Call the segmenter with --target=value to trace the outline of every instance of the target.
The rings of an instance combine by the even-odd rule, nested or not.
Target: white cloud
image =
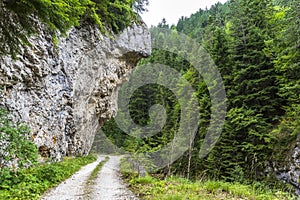
[[[143,20],[145,21],[148,26],[155,25],[157,25],[164,18],[165,18],[168,24],[177,24],[178,20],[181,16],[185,16],[188,17],[193,13],[197,12],[200,8],[204,9],[207,7],[208,9],[212,5],[218,2],[224,3],[228,0],[149,0],[149,6],[147,7],[149,11],[143,14],[142,15]]]

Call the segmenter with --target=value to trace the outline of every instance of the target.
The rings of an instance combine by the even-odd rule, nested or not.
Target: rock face
[[[280,163],[275,163],[273,168],[275,173],[275,176],[279,179],[286,183],[288,183],[294,186],[295,191],[297,195],[300,195],[300,142],[298,138],[297,141],[291,150],[286,156],[286,158],[284,162]]]
[[[30,138],[37,144],[41,157],[59,159],[64,156],[71,155],[84,155],[89,152],[96,132],[106,121],[116,114],[117,109],[116,105],[118,90],[140,58],[149,55],[151,50],[150,35],[146,28],[134,25],[116,37],[108,37],[101,34],[97,28],[87,26],[83,28],[70,30],[66,38],[60,38],[57,46],[53,46],[52,37],[41,29],[40,34],[31,38],[32,47],[23,48],[21,54],[14,60],[8,56],[0,56],[0,84],[2,88],[0,99],[0,104],[12,112],[14,120],[28,123],[31,130]]]

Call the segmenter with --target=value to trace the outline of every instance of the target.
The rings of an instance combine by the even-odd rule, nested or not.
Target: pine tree
[[[230,108],[230,114],[227,126],[229,138],[236,143],[238,149],[242,154],[237,164],[246,170],[248,176],[254,178],[258,177],[258,172],[264,168],[264,164],[267,158],[267,152],[270,152],[270,143],[272,139],[269,130],[278,120],[278,116],[282,114],[282,109],[280,104],[283,100],[277,95],[276,74],[275,69],[269,57],[265,55],[264,51],[265,47],[265,40],[269,37],[268,20],[266,16],[272,12],[271,5],[271,1],[267,0],[260,1],[256,0],[233,1],[234,12],[232,19],[230,33],[232,40],[229,50],[233,69],[232,73],[234,78],[227,95],[230,100],[229,106]]]
[[[275,150],[272,156],[272,159],[277,161],[278,165],[280,165],[285,162],[287,158],[283,156],[290,152],[295,147],[290,145],[295,143],[300,132],[300,58],[300,21],[299,19],[300,15],[299,11],[300,5],[298,1],[290,0],[292,1],[282,1],[278,7],[277,5],[278,14],[269,22],[273,25],[276,36],[276,40],[271,40],[270,44],[272,51],[273,58],[276,69],[278,73],[277,80],[279,87],[278,95],[287,100],[283,106],[286,112],[281,121],[278,127],[273,130],[273,133],[276,137],[276,143],[274,143],[274,148]]]

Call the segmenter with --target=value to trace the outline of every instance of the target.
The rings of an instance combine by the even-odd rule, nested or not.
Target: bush
[[[0,199],[38,199],[44,192],[53,187],[57,185],[64,180],[68,178],[81,168],[83,166],[96,160],[95,156],[89,155],[91,156],[74,158],[75,159],[66,158],[64,161],[50,164],[45,163],[38,165],[25,169],[21,169],[15,172],[11,171],[5,170],[6,176],[4,180],[0,182]]]
[[[38,151],[36,145],[27,138],[30,132],[28,126],[21,124],[15,124],[11,122],[8,118],[8,112],[0,107],[0,169],[0,181],[6,176],[8,167],[13,170],[17,170],[17,168],[27,167],[33,165],[37,163]]]
[[[72,159],[67,158],[62,162],[50,164],[45,163],[39,165],[37,164],[38,152],[36,145],[32,142],[28,140],[27,136],[29,135],[30,131],[28,127],[22,124],[15,124],[10,121],[8,117],[8,112],[0,107],[0,199],[36,199],[48,189],[58,184],[69,177],[83,166],[91,162],[96,160],[96,156],[91,156]]]
[[[193,182],[186,179],[176,177],[172,177],[162,180],[153,177],[147,176],[143,178],[139,177],[131,170],[131,176],[130,173],[130,165],[126,159],[122,159],[121,166],[121,173],[125,172],[126,176],[124,180],[129,183],[130,189],[138,196],[142,199],[172,200],[179,199],[204,200],[227,199],[241,199],[282,200],[291,200],[296,198],[294,196],[275,188],[272,189],[262,183],[245,184],[220,181],[197,181]]]

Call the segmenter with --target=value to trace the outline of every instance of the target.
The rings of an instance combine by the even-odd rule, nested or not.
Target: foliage
[[[36,164],[37,162],[38,153],[36,145],[27,138],[30,132],[29,128],[23,124],[15,124],[10,121],[8,117],[8,112],[2,108],[0,108],[0,175],[0,181],[3,181],[3,177],[2,173],[5,174],[8,167],[12,168],[12,170],[16,170],[20,168]]]
[[[251,185],[245,185],[238,183],[232,183],[219,181],[191,182],[185,180],[187,179],[183,179],[172,177],[165,180],[160,180],[148,177],[144,178],[135,178],[130,181],[130,187],[139,195],[144,199],[193,199],[197,200],[201,199],[205,200],[212,199],[210,200],[219,199],[253,199],[270,200],[295,199],[286,192],[283,192],[279,190],[275,190],[267,189],[263,185],[259,185],[259,187],[255,187],[255,184]]]
[[[47,190],[57,185],[64,180],[68,178],[81,168],[83,166],[96,160],[95,156],[90,155],[86,157],[70,158],[66,158],[61,162],[53,163],[47,164],[49,163],[40,164],[36,166],[25,169],[21,169],[17,171],[6,171],[6,175],[5,180],[0,182],[0,199],[37,199]]]
[[[149,3],[147,0],[129,0],[125,1],[121,0],[114,0],[112,1],[104,0],[24,0],[7,0],[0,3],[0,17],[2,21],[0,23],[0,54],[10,54],[14,55],[19,52],[20,45],[30,44],[28,39],[31,34],[38,33],[40,28],[36,19],[41,20],[48,27],[50,34],[56,34],[57,30],[64,34],[73,26],[78,27],[84,22],[88,22],[99,26],[102,32],[108,33],[112,31],[118,33],[128,26],[133,23],[140,23],[141,21],[137,12],[141,12],[145,11],[144,5]]]
[[[272,189],[267,187],[267,186],[257,182],[251,184],[229,183],[231,182],[215,181],[209,180],[192,182],[182,178],[174,177],[170,177],[164,180],[162,180],[149,176],[143,177],[139,177],[132,174],[128,176],[128,164],[123,160],[121,167],[121,171],[124,176],[123,177],[129,184],[130,189],[138,196],[142,199],[179,199],[193,199],[197,200],[201,199],[205,200],[226,199],[253,199],[270,200],[295,199],[295,197],[286,192],[279,189]]]
[[[182,157],[162,171],[166,177],[173,174],[195,180],[205,178],[234,182],[247,183],[269,180],[272,185],[278,184],[278,180],[274,179],[270,180],[273,175],[270,167],[275,163],[278,168],[283,167],[290,156],[297,142],[299,133],[300,84],[299,19],[299,2],[295,0],[283,1],[261,0],[233,0],[223,4],[218,3],[207,10],[200,10],[188,18],[182,17],[175,28],[168,25],[165,20],[157,25],[161,28],[168,28],[172,30],[182,32],[196,40],[209,52],[220,72],[226,89],[227,103],[228,110],[222,135],[215,146],[205,158],[199,158],[199,153],[210,122],[211,114],[211,101],[207,86],[202,77],[192,65],[179,56],[166,51],[154,49],[151,57],[142,60],[140,64],[159,63],[172,67],[181,73],[194,89],[200,106],[199,127],[196,137]],[[190,118],[180,119],[180,112],[181,108],[174,94],[164,87],[153,84],[139,88],[131,98],[130,107],[131,116],[135,123],[145,127],[149,122],[148,110],[153,104],[162,104],[167,114],[167,121],[159,134],[146,138],[136,138],[129,136],[117,127],[116,123],[112,120],[103,127],[107,135],[117,146],[133,152],[144,151],[155,151],[171,141],[178,128],[178,122]],[[160,33],[156,40],[162,43],[164,35]],[[179,41],[174,35],[169,39],[175,43]],[[201,56],[193,59],[202,60]],[[152,28],[152,34],[156,31]]]

